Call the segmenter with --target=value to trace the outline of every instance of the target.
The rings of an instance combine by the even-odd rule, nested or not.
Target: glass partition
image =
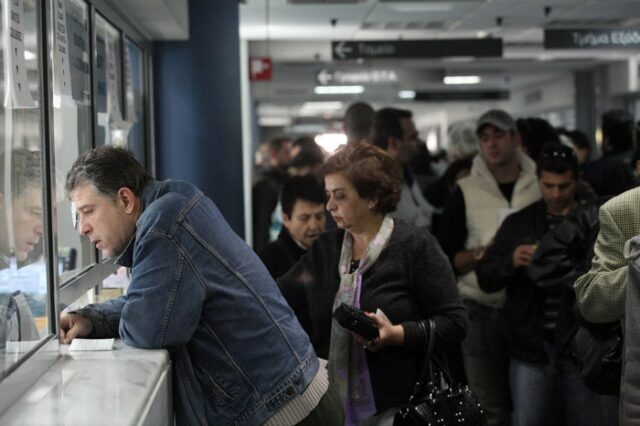
[[[92,127],[91,104],[89,9],[83,0],[53,0],[55,25],[53,68],[53,121],[55,148],[55,168],[58,254],[57,265],[59,276],[58,283],[64,282],[95,261],[95,251],[87,238],[82,236],[74,229],[71,210],[71,204],[64,192],[65,177],[78,155],[90,149],[92,145]]]
[[[40,3],[33,0],[12,0],[2,2],[0,6],[3,19],[0,26],[3,35],[2,42],[2,104],[0,108],[0,127],[3,137],[0,147],[0,201],[3,205],[0,214],[0,378],[29,351],[50,333],[49,319],[51,315],[47,280],[47,255],[44,242],[44,181],[42,147],[42,93],[40,85],[41,72],[38,59],[41,54],[39,21],[41,12]]]

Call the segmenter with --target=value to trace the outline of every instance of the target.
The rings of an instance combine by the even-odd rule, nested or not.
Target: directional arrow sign
[[[333,49],[334,54],[334,58],[335,60],[336,56],[341,59],[346,59],[348,54],[350,54],[353,52],[353,48],[349,47],[346,46],[346,42],[342,41],[343,42],[338,42],[336,45],[334,42],[335,45]]]
[[[316,76],[317,81],[322,85],[335,84],[341,85],[346,84],[380,84],[397,83],[399,79],[397,73],[391,69],[374,69],[352,70],[342,70],[330,71],[326,69],[321,69]]]
[[[333,73],[325,69],[322,69],[316,76],[317,81],[321,84],[323,85],[327,85],[333,81]]]
[[[460,56],[483,57],[502,57],[503,43],[501,38],[487,38],[483,39],[456,39],[422,40],[380,41],[332,41],[333,60],[345,60],[361,58],[435,58]]]

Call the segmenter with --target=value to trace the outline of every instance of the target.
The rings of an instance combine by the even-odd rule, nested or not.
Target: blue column
[[[189,41],[155,42],[154,47],[154,75],[156,166],[158,179],[174,178],[187,181],[196,185],[215,202],[235,232],[244,236],[242,169],[242,138],[239,48],[239,9],[237,0],[189,0]]]

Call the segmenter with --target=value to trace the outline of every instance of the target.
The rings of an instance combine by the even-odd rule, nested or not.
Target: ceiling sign
[[[399,79],[398,76],[394,70],[384,69],[376,69],[345,71],[334,71],[323,69],[316,74],[316,79],[321,85],[340,84],[374,84],[397,83]]]
[[[475,90],[473,91],[432,91],[416,92],[414,101],[434,102],[457,101],[473,101],[496,100],[508,100],[510,95],[509,91],[503,90]]]
[[[580,49],[589,48],[640,49],[640,30],[626,29],[545,29],[544,34],[544,45],[545,49]]]
[[[449,39],[429,40],[361,41],[332,41],[332,55],[334,60],[345,60],[363,58],[436,58],[461,56],[474,57],[502,57],[503,45],[501,38],[493,38],[477,39]]]
[[[250,81],[270,81],[272,78],[272,63],[271,58],[267,57],[251,57],[249,65]]]

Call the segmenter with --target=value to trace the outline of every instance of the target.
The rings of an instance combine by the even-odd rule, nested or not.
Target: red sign
[[[258,58],[250,58],[249,70],[250,74],[250,81],[268,81],[272,79],[272,65],[271,58],[267,57],[260,57]]]

